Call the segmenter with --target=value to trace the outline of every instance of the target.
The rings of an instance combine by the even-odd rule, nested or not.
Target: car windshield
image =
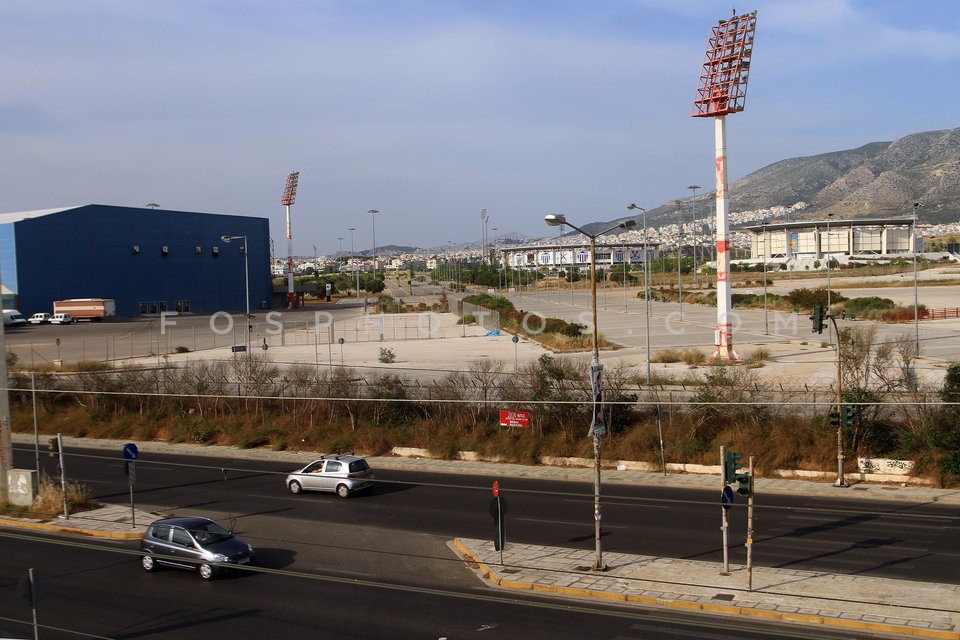
[[[217,523],[213,521],[189,528],[191,534],[200,545],[205,545],[214,544],[232,538],[232,533]]]

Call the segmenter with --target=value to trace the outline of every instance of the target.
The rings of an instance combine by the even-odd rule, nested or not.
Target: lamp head
[[[227,235],[221,235],[221,240],[226,243],[229,243],[233,238],[233,236]]]
[[[640,207],[633,203],[632,203],[627,206],[627,209],[632,210],[639,210],[645,212],[646,210],[642,207]]]
[[[544,217],[545,221],[548,226],[560,226],[566,224],[566,220],[565,215],[561,214],[549,214]]]
[[[623,229],[631,229],[636,227],[636,220],[630,219],[620,224],[619,227]]]
[[[372,209],[367,212],[371,214],[375,214],[379,213],[379,210]]]

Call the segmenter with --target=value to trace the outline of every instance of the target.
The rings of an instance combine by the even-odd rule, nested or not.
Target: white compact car
[[[73,318],[70,314],[66,313],[59,313],[53,314],[50,318],[49,323],[54,324],[69,324],[73,322]]]
[[[39,312],[32,315],[28,320],[29,323],[34,324],[38,324],[49,323],[51,318],[51,313]]]

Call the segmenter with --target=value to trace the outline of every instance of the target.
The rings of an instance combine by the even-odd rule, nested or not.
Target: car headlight
[[[226,562],[229,560],[228,556],[221,554],[214,554],[212,558],[213,563],[214,562]]]

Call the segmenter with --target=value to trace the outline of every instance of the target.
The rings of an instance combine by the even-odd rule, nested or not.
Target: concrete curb
[[[951,632],[859,620],[849,620],[809,614],[794,613],[727,605],[670,599],[561,586],[537,584],[506,579],[499,576],[493,569],[482,562],[458,537],[452,541],[453,547],[466,563],[472,565],[484,577],[500,587],[584,598],[589,598],[647,606],[662,607],[728,615],[742,615],[778,621],[843,628],[844,629],[950,640],[960,640],[960,634]]]
[[[9,526],[62,533],[69,533],[101,538],[124,539],[130,540],[142,538],[143,531],[116,532],[112,531],[103,531],[76,526],[59,525],[8,518],[0,515],[0,526]]]

